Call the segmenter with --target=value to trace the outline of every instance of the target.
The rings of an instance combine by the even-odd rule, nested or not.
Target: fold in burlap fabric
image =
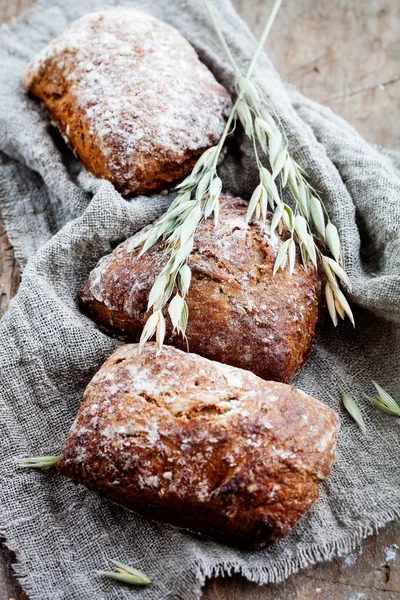
[[[319,189],[342,237],[347,271],[351,274],[356,330],[346,321],[335,330],[327,323],[309,363],[295,381],[300,387],[337,410],[343,419],[337,461],[329,480],[321,487],[321,499],[288,537],[271,548],[257,552],[241,551],[165,526],[142,519],[62,477],[56,470],[33,472],[16,468],[12,457],[58,453],[75,415],[84,389],[95,371],[120,342],[101,333],[76,307],[76,291],[96,262],[119,242],[164,212],[171,196],[140,197],[127,203],[108,182],[100,182],[84,173],[55,130],[51,128],[43,108],[24,94],[20,79],[28,60],[74,19],[104,3],[98,0],[43,0],[22,20],[2,30],[0,45],[0,201],[9,236],[25,268],[19,293],[0,325],[0,530],[17,556],[16,572],[32,600],[130,598],[137,596],[144,599],[197,598],[206,577],[217,574],[240,572],[255,582],[277,582],[310,563],[350,551],[361,539],[400,514],[399,451],[399,421],[382,413],[362,399],[363,392],[372,393],[372,377],[393,393],[399,393],[400,355],[400,180],[392,158],[369,145],[348,125],[330,111],[285,88],[265,55],[260,58],[255,76],[285,126],[292,155],[309,174],[312,184]],[[217,77],[233,94],[233,77],[199,0],[154,0],[150,2],[130,2],[175,26],[192,44]],[[226,190],[248,197],[257,180],[248,143],[239,135],[236,153],[228,156],[221,168]],[[239,65],[246,68],[257,43],[226,0],[214,1],[216,14]],[[156,583],[140,592],[102,579],[94,570],[109,566],[107,559],[113,557],[143,569]],[[360,400],[368,431],[364,436],[340,406],[340,392],[345,390]]]

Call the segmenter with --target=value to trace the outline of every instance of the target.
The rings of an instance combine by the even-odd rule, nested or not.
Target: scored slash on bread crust
[[[244,200],[223,194],[220,199],[221,209],[217,229],[211,220],[201,222],[196,233],[194,248],[188,260],[192,273],[192,280],[188,296],[189,318],[185,339],[173,332],[171,322],[167,316],[166,343],[218,361],[252,371],[264,379],[289,382],[306,362],[314,346],[318,322],[321,311],[321,274],[312,267],[304,269],[297,255],[293,276],[285,269],[272,276],[276,256],[283,239],[258,222],[252,222],[247,229],[245,219],[248,205]],[[147,305],[150,289],[166,260],[162,244],[158,244],[138,259],[139,249],[131,251],[132,243],[140,233],[121,244],[109,255],[100,260],[78,294],[81,309],[104,330],[125,340],[138,342],[148,316]]]
[[[218,142],[231,108],[231,101],[227,92],[215,79],[205,65],[200,62],[194,49],[175,29],[147,14],[128,7],[108,7],[86,15],[72,24],[62,35],[55,39],[30,62],[24,77],[24,85],[27,91],[42,100],[54,122],[85,168],[98,177],[110,180],[122,194],[141,193],[164,188],[185,176],[193,167],[198,157],[204,150]]]
[[[331,409],[292,386],[262,380],[249,372],[205,359],[168,346],[157,356],[155,343],[148,343],[140,355],[137,345],[123,345],[107,360],[88,385],[75,421],[64,446],[58,468],[64,474],[122,505],[149,518],[166,522],[236,544],[264,545],[276,541],[288,532],[318,498],[318,484],[328,476],[333,463],[339,420]]]

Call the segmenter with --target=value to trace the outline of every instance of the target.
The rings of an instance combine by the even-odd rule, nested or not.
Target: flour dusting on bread
[[[59,467],[61,472],[141,514],[235,542],[263,544],[281,538],[310,507],[318,496],[318,483],[328,476],[332,465],[339,422],[332,410],[291,386],[262,380],[249,372],[205,359],[168,346],[158,355],[154,344],[148,343],[140,355],[137,345],[122,346],[107,360],[87,388],[76,421],[63,450]]]
[[[217,229],[211,220],[202,221],[196,231],[193,250],[188,260],[192,273],[191,286],[187,298],[189,318],[186,334],[190,351],[218,361],[249,370],[266,379],[289,382],[308,359],[316,338],[316,329],[320,315],[321,281],[320,273],[312,267],[305,269],[297,255],[292,276],[285,270],[272,275],[276,256],[287,232],[281,237],[270,229],[269,220],[264,227],[254,220],[247,226],[245,220],[248,204],[241,199],[223,193],[220,198],[220,215]],[[163,244],[158,244],[139,258],[140,249],[132,250],[133,242],[139,238],[139,233],[118,246],[111,254],[101,259],[79,292],[80,307],[108,332],[128,341],[138,341],[148,316],[147,305],[150,290],[166,259]],[[174,333],[166,312],[167,324],[166,342],[185,350],[187,341]]]
[[[29,65],[24,78],[26,89],[41,98],[64,137],[77,152],[84,166],[97,175],[111,179],[123,193],[140,192],[159,187],[180,177],[189,170],[194,158],[218,141],[231,107],[230,97],[205,66],[200,62],[194,49],[175,29],[147,14],[128,7],[117,6],[106,8],[86,15],[74,23],[60,36],[51,42]]]

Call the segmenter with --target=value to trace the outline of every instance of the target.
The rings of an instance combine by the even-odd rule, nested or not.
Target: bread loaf
[[[192,282],[187,299],[189,314],[186,340],[174,333],[166,312],[167,324],[166,343],[185,349],[208,358],[252,371],[263,379],[289,382],[305,363],[314,345],[319,316],[321,293],[321,282],[319,272],[312,267],[305,270],[297,256],[293,275],[281,270],[273,277],[273,268],[278,250],[287,233],[282,238],[254,221],[246,228],[245,217],[248,204],[240,199],[225,195],[221,197],[221,208],[218,228],[210,219],[201,223],[196,234],[194,248],[188,262],[192,272]],[[125,340],[138,341],[144,325],[149,315],[146,311],[150,289],[166,258],[161,244],[156,246],[138,259],[139,250],[130,250],[135,236],[120,245],[109,255],[103,258],[92,272],[78,294],[81,308],[104,330]]]
[[[157,356],[155,345],[148,343],[140,355],[137,345],[123,345],[107,360],[88,385],[76,419],[63,449],[58,469],[71,479],[148,518],[166,522],[236,544],[259,545],[274,542],[289,532],[318,498],[318,484],[329,475],[333,461],[339,420],[331,409],[292,386],[262,380],[249,372],[205,359],[168,346]]]
[[[72,24],[63,34],[51,42],[29,65],[24,77],[25,88],[44,103],[52,120],[57,126],[86,169],[98,177],[111,180],[122,194],[141,193],[163,188],[187,174],[203,151],[218,142],[231,107],[229,95],[200,60],[191,45],[173,28],[147,14],[129,7],[113,6],[88,14]]]

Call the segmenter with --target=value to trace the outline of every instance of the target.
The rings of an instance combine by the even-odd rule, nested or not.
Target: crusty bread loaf
[[[321,282],[319,274],[314,268],[304,269],[298,256],[292,278],[287,270],[279,271],[273,278],[273,267],[282,239],[270,231],[269,226],[262,228],[259,223],[253,222],[246,228],[245,217],[248,204],[242,200],[222,195],[220,218],[217,229],[211,220],[202,222],[195,237],[194,249],[188,262],[192,272],[192,282],[187,299],[189,314],[186,340],[174,333],[168,316],[166,343],[185,349],[203,356],[252,371],[264,379],[289,382],[305,363],[314,345],[321,293]],[[160,244],[138,259],[139,250],[131,251],[133,237],[117,247],[113,253],[103,258],[92,272],[79,293],[80,307],[104,330],[123,339],[137,342],[149,314],[146,310],[149,292],[155,279],[166,259]]]
[[[52,119],[85,168],[98,177],[108,179],[124,194],[141,193],[163,188],[188,173],[201,153],[218,141],[231,107],[229,95],[200,61],[191,45],[173,28],[147,14],[129,7],[113,6],[88,14],[72,24],[62,35],[51,42],[29,65],[24,77],[25,89],[43,101]]]
[[[166,522],[237,544],[263,545],[277,540],[286,534],[318,498],[318,484],[329,475],[333,461],[339,420],[331,409],[292,386],[262,380],[249,372],[205,359],[168,346],[157,356],[155,344],[148,343],[140,355],[136,344],[122,346],[107,360],[88,385],[76,419],[63,449],[58,468],[64,474],[124,506],[149,518]]]

